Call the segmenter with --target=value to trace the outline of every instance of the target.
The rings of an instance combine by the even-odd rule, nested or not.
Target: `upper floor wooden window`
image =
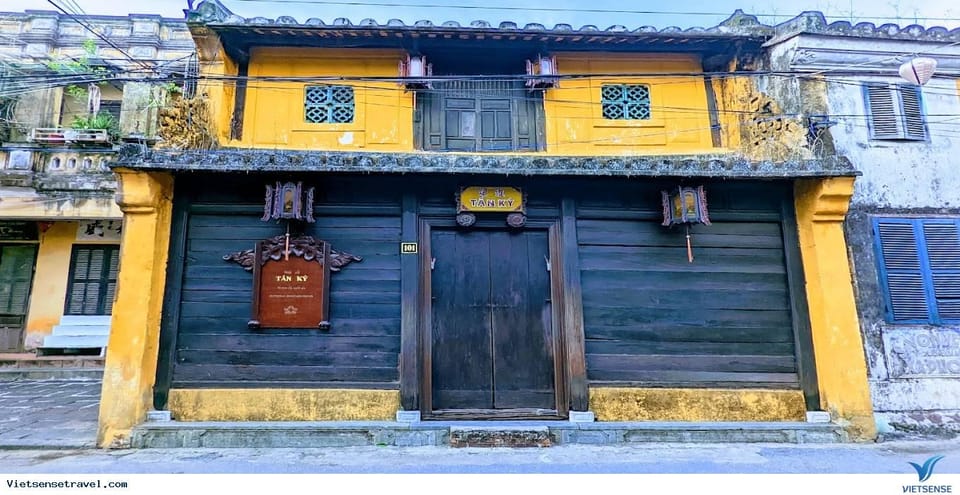
[[[650,89],[648,85],[636,84],[603,84],[601,88],[601,94],[602,114],[605,119],[616,120],[649,120],[651,116],[651,108]]]
[[[917,140],[922,141],[927,139],[927,131],[922,102],[922,94],[919,86],[907,84],[892,84],[880,83],[864,85],[864,96],[868,119],[870,138],[880,140]]]
[[[960,322],[960,220],[953,218],[875,218],[873,226],[887,321],[897,323],[939,324]]]
[[[482,151],[486,152],[505,151],[537,151],[542,149],[544,138],[543,124],[544,120],[542,93],[529,91],[520,81],[443,81],[433,83],[433,88],[418,93],[416,123],[418,148],[425,150],[448,151]]]
[[[350,86],[338,85],[314,85],[305,87],[304,106],[305,121],[309,123],[326,123],[333,124],[353,122],[355,113],[355,105],[354,88]]]

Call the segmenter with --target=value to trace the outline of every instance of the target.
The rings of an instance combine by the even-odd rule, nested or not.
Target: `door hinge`
[[[551,272],[551,262],[549,258],[545,255],[544,257],[546,265],[546,270],[549,272]]]
[[[436,258],[431,258],[430,265],[430,269],[433,270],[434,270],[435,266]]]

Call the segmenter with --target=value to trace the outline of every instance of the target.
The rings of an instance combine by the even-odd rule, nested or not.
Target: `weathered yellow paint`
[[[627,388],[599,387],[589,389],[589,408],[595,413],[597,421],[801,421],[805,419],[805,404],[802,392],[795,390],[646,388]]]
[[[215,134],[219,143],[224,144],[228,143],[230,124],[235,98],[236,80],[227,80],[238,76],[238,66],[225,52],[218,36],[214,33],[204,28],[192,31],[200,64],[200,78],[198,82],[197,95],[203,98],[209,109]]]
[[[172,389],[169,394],[168,408],[173,418],[179,421],[334,421],[357,420],[393,420],[396,412],[400,407],[399,392],[394,390],[310,389]]]
[[[751,95],[756,93],[755,81],[749,77],[730,76],[712,79],[711,84],[713,85],[718,114],[718,121],[720,125],[721,141],[721,146],[726,149],[736,150],[741,148],[742,144],[740,123],[742,112],[748,108],[748,103],[742,95]]]
[[[711,134],[704,77],[700,76],[670,76],[657,74],[702,73],[700,58],[690,55],[655,54],[585,54],[565,53],[557,55],[557,67],[564,74],[603,74],[599,76],[561,80],[557,88],[546,90],[544,98],[546,120],[547,152],[551,154],[572,155],[621,155],[714,152]],[[650,86],[651,116],[650,120],[613,120],[602,118],[601,89],[602,84],[644,84]]]
[[[867,378],[864,349],[860,333],[845,239],[842,226],[854,188],[854,178],[833,178],[820,180],[801,180],[796,183],[795,193],[799,238],[803,264],[813,343],[822,409],[830,413],[833,419],[845,424],[852,438],[870,440],[877,436]]]
[[[252,49],[248,70],[251,80],[247,88],[242,140],[230,142],[230,146],[249,147],[278,147],[290,149],[331,150],[413,151],[413,92],[406,91],[395,82],[357,81],[355,77],[397,77],[398,63],[406,55],[399,51],[359,49],[328,50],[305,48],[261,48]],[[306,123],[304,112],[305,86],[318,84],[347,85],[354,87],[355,109],[353,122],[340,124]],[[350,81],[292,82],[261,80],[255,78],[278,77],[351,77]]]
[[[54,222],[47,231],[41,233],[31,293],[30,305],[27,317],[24,345],[26,349],[36,348],[42,341],[43,337],[51,333],[53,326],[58,324],[63,313],[69,272],[69,268],[72,246],[76,238],[77,222]]]
[[[151,408],[159,345],[159,334],[169,241],[173,188],[173,176],[165,173],[149,173],[120,168],[115,170],[120,179],[117,200],[125,216],[122,236],[117,290],[111,322],[111,332],[107,349],[100,406],[98,445],[103,447],[124,446],[128,443],[130,428],[143,421],[147,410]]]
[[[50,220],[117,219],[122,218],[122,213],[111,198],[85,198],[76,196],[53,200],[49,195],[39,194],[35,191],[18,188],[11,190],[0,188],[0,213],[4,219]]]

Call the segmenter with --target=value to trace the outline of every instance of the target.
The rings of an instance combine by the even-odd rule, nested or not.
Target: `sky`
[[[764,24],[780,23],[806,10],[818,10],[828,16],[828,21],[843,20],[856,22],[895,23],[902,26],[917,23],[927,27],[942,26],[952,29],[960,27],[960,0],[792,0],[785,2],[778,0],[757,1],[753,0],[673,0],[668,2],[641,0],[221,0],[232,12],[245,17],[264,16],[272,19],[282,15],[292,16],[301,22],[310,17],[317,17],[327,22],[339,17],[346,17],[355,22],[368,17],[383,23],[394,17],[409,23],[423,18],[436,22],[451,20],[466,23],[479,18],[495,23],[508,20],[520,23],[536,22],[551,27],[558,22],[579,26],[591,23],[602,28],[616,24],[632,28],[647,25],[663,28],[668,26],[691,27],[695,26],[708,27],[718,24],[737,8],[758,16]],[[86,14],[123,15],[130,13],[152,13],[182,19],[187,0],[72,0]],[[47,0],[0,0],[0,11],[15,12],[28,9],[56,10]],[[61,5],[72,1],[56,0]],[[612,10],[629,12],[595,12]]]

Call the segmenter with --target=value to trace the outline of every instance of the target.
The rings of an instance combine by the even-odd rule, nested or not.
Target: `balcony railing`
[[[27,141],[34,143],[51,145],[64,144],[109,144],[110,137],[107,131],[102,129],[74,129],[52,128],[32,128]]]

